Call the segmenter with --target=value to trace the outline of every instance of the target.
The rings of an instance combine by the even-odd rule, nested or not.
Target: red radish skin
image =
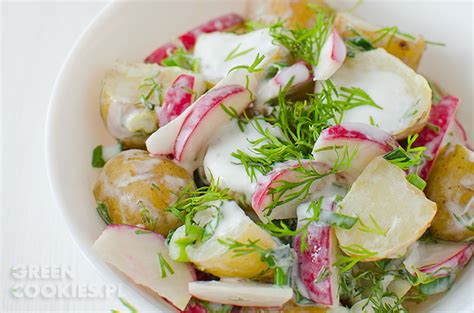
[[[246,89],[239,85],[228,85],[221,87],[212,89],[198,99],[190,113],[186,117],[182,124],[175,143],[174,150],[174,159],[178,162],[194,162],[201,147],[195,146],[209,138],[200,138],[203,136],[195,133],[202,130],[207,127],[207,131],[212,131],[221,124],[222,120],[229,119],[229,117],[220,106],[222,104],[226,106],[226,102],[235,101],[240,95],[245,95],[245,99],[238,99],[238,107],[232,106],[238,112],[243,111],[250,103],[250,98]],[[216,108],[221,114],[216,118],[220,121],[212,120],[207,121],[211,116],[211,112],[215,112]]]
[[[175,44],[171,43],[166,43],[154,51],[147,57],[144,59],[145,63],[152,63],[161,64],[162,61],[168,57],[173,54],[177,47]]]
[[[271,193],[271,189],[276,187],[283,181],[298,181],[301,174],[294,170],[302,166],[307,169],[314,168],[320,172],[328,171],[331,168],[326,164],[309,160],[305,160],[295,161],[293,160],[282,163],[276,167],[264,177],[258,181],[256,189],[252,197],[252,207],[257,215],[263,222],[267,222],[275,217],[271,216],[276,213],[278,214],[276,218],[286,218],[295,217],[295,204],[291,201],[274,209],[270,216],[266,216],[264,210],[273,202],[273,196]],[[325,184],[325,180],[319,180],[313,184],[312,188],[318,188],[319,184]],[[301,203],[305,199],[300,199]]]
[[[176,78],[172,85],[167,91],[164,97],[163,101],[163,105],[159,115],[160,128],[165,125],[178,116],[188,107],[192,104],[193,98],[193,92],[195,81],[195,77],[191,75],[186,74],[182,74]]]
[[[318,304],[326,306],[332,306],[335,304],[333,295],[336,287],[332,285],[331,274],[325,279],[316,283],[318,276],[324,269],[331,271],[333,260],[331,260],[331,250],[335,243],[333,237],[331,226],[324,226],[318,225],[313,222],[307,229],[307,239],[308,249],[303,252],[300,251],[301,243],[301,234],[295,238],[295,250],[298,255],[298,272],[307,290],[311,300]]]
[[[390,135],[386,134],[386,138],[382,138],[382,140],[377,140],[376,138],[372,137],[361,129],[357,129],[341,125],[336,125],[328,128],[323,131],[320,136],[325,140],[344,139],[353,139],[361,141],[369,141],[379,146],[379,147],[387,152],[391,151],[397,144],[396,142]],[[357,123],[346,123],[352,126]],[[379,130],[375,128],[374,130]]]
[[[376,127],[361,123],[346,123],[332,126],[322,131],[313,148],[313,156],[315,160],[329,164],[333,164],[339,159],[342,152],[346,149],[349,155],[354,154],[350,166],[345,171],[346,176],[352,181],[355,181],[372,159],[385,154],[398,146],[397,142],[391,135]],[[336,150],[332,147],[342,147]]]
[[[450,274],[450,271],[457,271],[461,269],[468,263],[472,256],[473,249],[472,244],[466,244],[466,246],[457,253],[453,255],[441,263],[422,267],[417,269],[424,273],[431,274],[436,277],[446,276],[446,275]]]
[[[234,13],[230,13],[216,18],[198,26],[183,34],[178,37],[180,43],[187,51],[193,48],[199,35],[203,33],[210,33],[220,31],[224,31],[238,26],[244,23],[244,19],[239,15]],[[158,48],[145,59],[145,63],[155,63],[160,64],[163,60],[171,55],[177,49],[177,45],[173,43],[166,43]]]
[[[326,80],[330,78],[339,68],[343,63],[345,59],[346,55],[346,47],[344,41],[334,28],[332,29],[326,41],[323,45],[319,57],[318,64],[313,67],[313,80]]]
[[[244,23],[244,19],[239,15],[234,13],[230,13],[211,20],[203,24],[196,27],[184,34],[178,37],[180,41],[187,50],[193,48],[196,42],[198,36],[203,33],[210,33],[219,31],[223,31],[228,29],[236,27]]]
[[[450,123],[454,122],[454,117],[459,103],[459,99],[449,95],[442,98],[440,102],[432,107],[427,125],[419,134],[419,138],[414,142],[414,147],[424,146],[428,147],[425,153],[430,159],[425,159],[419,168],[419,176],[426,180],[440,150],[441,145],[449,127]],[[434,125],[438,130],[433,129]]]

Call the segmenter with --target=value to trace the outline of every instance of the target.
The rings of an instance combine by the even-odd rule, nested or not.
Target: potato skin
[[[420,36],[414,40],[398,35],[391,36],[390,34],[378,41],[377,40],[383,34],[376,32],[383,27],[377,27],[368,23],[363,20],[349,14],[340,12],[336,14],[334,26],[342,37],[345,38],[356,36],[354,30],[372,42],[377,41],[374,45],[377,47],[383,48],[391,54],[397,57],[414,70],[416,70],[423,54],[426,46],[425,40]]]
[[[190,174],[185,170],[170,160],[160,157],[151,157],[148,152],[141,150],[128,150],[121,153],[107,162],[97,179],[93,192],[97,201],[102,202],[106,205],[113,223],[119,224],[142,225],[149,229],[165,235],[171,230],[179,226],[180,222],[174,215],[165,210],[176,201],[177,194],[184,188],[194,183]],[[145,223],[140,212],[143,207],[139,205],[139,200],[149,210],[153,219],[157,218],[155,225]]]
[[[474,237],[474,232],[469,230],[458,221],[453,214],[460,214],[470,202],[474,196],[474,152],[461,145],[447,144],[441,151],[432,169],[427,183],[426,194],[428,198],[436,202],[438,207],[438,211],[433,221],[430,231],[433,236],[441,239],[455,241],[464,241]],[[467,212],[474,216],[474,207],[471,201],[471,205]]]

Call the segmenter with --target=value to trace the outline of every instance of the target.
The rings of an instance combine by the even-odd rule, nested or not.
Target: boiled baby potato
[[[423,192],[411,184],[406,178],[403,170],[381,157],[377,157],[370,162],[353,184],[349,192],[339,204],[338,212],[347,215],[358,218],[358,222],[350,229],[336,228],[336,235],[341,248],[347,255],[362,257],[363,261],[370,261],[388,258],[398,258],[406,253],[406,249],[418,239],[427,230],[436,213],[436,204],[426,198]]]
[[[435,236],[441,239],[456,241],[468,240],[474,237],[473,221],[474,213],[474,152],[463,146],[458,144],[447,144],[441,151],[433,167],[428,180],[426,191],[427,197],[436,202],[438,206],[438,212],[429,231]]]
[[[419,35],[415,40],[401,35],[395,32],[395,28],[392,29],[379,27],[372,25],[361,19],[348,13],[342,12],[338,12],[335,19],[334,24],[340,35],[344,38],[350,38],[360,35],[369,40],[374,46],[383,48],[393,55],[399,58],[407,65],[416,71],[426,46],[425,40]]]
[[[331,8],[322,0],[263,0],[263,1],[247,0],[247,16],[252,20],[268,25],[276,22],[280,19],[284,19],[287,20],[286,26],[293,29],[297,27],[307,27],[311,25],[314,20],[315,14],[315,9],[319,9],[327,11],[331,11]]]
[[[97,202],[104,202],[113,223],[118,224],[138,225],[165,235],[171,230],[178,226],[179,220],[172,214],[165,210],[174,203],[181,190],[193,183],[192,177],[182,168],[170,160],[160,157],[152,157],[146,151],[133,149],[122,152],[106,163],[95,184],[93,192]]]
[[[158,119],[154,109],[154,105],[159,105],[163,96],[163,91],[168,89],[178,75],[189,72],[177,67],[163,67],[156,64],[134,63],[123,63],[117,62],[114,66],[106,75],[104,79],[100,99],[100,112],[105,125],[112,136],[122,142],[125,148],[143,148],[146,138],[158,128]],[[142,97],[146,98],[146,104],[142,101]]]

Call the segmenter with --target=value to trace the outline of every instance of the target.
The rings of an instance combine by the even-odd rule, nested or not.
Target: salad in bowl
[[[347,12],[339,12],[319,0],[280,1],[249,1],[246,17],[231,12],[215,18],[184,33],[154,50],[140,62],[117,61],[103,78],[99,113],[111,136],[118,140],[116,145],[98,145],[92,153],[92,166],[100,169],[93,190],[98,213],[106,225],[92,247],[96,254],[137,284],[184,312],[407,312],[421,302],[448,291],[472,257],[474,230],[474,153],[469,146],[464,128],[456,118],[459,99],[416,71],[429,40],[401,32],[395,27],[377,27]]]

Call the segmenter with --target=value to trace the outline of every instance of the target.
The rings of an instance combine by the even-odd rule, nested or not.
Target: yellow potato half
[[[473,226],[474,208],[474,152],[463,146],[458,144],[447,144],[441,151],[431,171],[427,184],[426,193],[428,198],[436,202],[438,206],[438,211],[430,230],[433,235],[441,239],[456,241],[461,241],[470,239],[474,237],[474,231],[468,229],[467,226]]]
[[[220,218],[215,231],[211,238],[204,242],[193,246],[188,246],[186,251],[189,259],[193,263],[201,270],[212,274],[221,277],[252,278],[260,278],[268,276],[269,269],[267,264],[261,260],[260,254],[256,251],[243,255],[236,255],[235,250],[229,250],[229,246],[225,245],[220,241],[236,241],[242,243],[256,242],[258,246],[264,249],[275,248],[277,245],[270,235],[253,222],[235,202],[231,201],[224,201],[220,208]]]
[[[346,197],[340,202],[339,213],[359,218],[358,222],[350,229],[336,228],[336,235],[342,250],[347,254],[353,256],[363,256],[364,261],[369,261],[387,258],[396,258],[405,254],[407,247],[416,241],[426,231],[435,215],[436,211],[436,204],[425,197],[424,193],[406,180],[404,171],[381,157],[373,159],[354,183]]]
[[[338,12],[335,19],[334,26],[342,37],[347,38],[356,36],[359,34],[361,35],[373,43],[377,47],[383,48],[393,55],[399,58],[407,65],[416,71],[426,46],[425,41],[422,36],[419,36],[414,40],[398,34],[389,34],[378,40],[383,33],[383,32],[379,30],[383,28],[372,25],[361,19],[348,13],[342,12]]]
[[[128,150],[121,153],[106,163],[94,186],[94,195],[97,201],[105,204],[113,223],[118,224],[139,225],[164,235],[178,226],[180,220],[165,210],[176,201],[177,194],[183,189],[193,183],[192,177],[182,168],[170,160],[160,157],[152,157],[144,150]]]

